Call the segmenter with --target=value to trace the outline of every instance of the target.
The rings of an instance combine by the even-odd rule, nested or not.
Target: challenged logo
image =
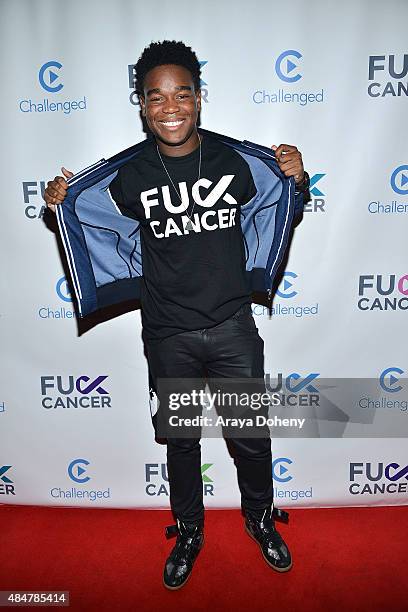
[[[299,64],[303,57],[299,51],[292,49],[283,51],[276,59],[274,65],[275,73],[280,80],[289,85],[289,89],[280,88],[274,91],[269,91],[262,86],[251,94],[252,100],[255,104],[286,104],[295,103],[304,106],[314,103],[322,103],[324,100],[324,90],[312,91],[307,91],[297,90],[295,84],[304,77],[299,68]]]
[[[402,380],[401,377],[405,371],[398,367],[388,367],[381,372],[378,378],[378,384],[380,388],[386,395],[381,394],[377,395],[379,390],[377,385],[372,393],[368,392],[361,396],[358,402],[358,406],[366,411],[371,412],[385,410],[389,411],[392,410],[403,412],[408,412],[408,402],[405,393],[400,393],[406,385],[406,378]],[[398,428],[400,434],[400,424]],[[385,432],[383,428],[384,437]]]
[[[392,173],[390,180],[390,185],[394,192],[400,195],[408,195],[408,165],[404,164],[406,165],[401,165],[396,168]]]
[[[57,281],[56,288],[56,292],[59,298],[64,301],[67,302],[72,302],[72,299],[67,280],[65,276],[63,276]]]
[[[77,483],[84,483],[90,480],[90,476],[81,476],[86,473],[86,469],[82,467],[83,465],[88,466],[90,462],[85,459],[74,459],[68,466],[68,475],[70,479]]]
[[[62,276],[57,281],[55,285],[55,294],[65,305],[58,304],[41,306],[38,310],[38,317],[42,319],[51,319],[55,320],[75,318],[75,312],[72,306],[70,308],[67,304],[72,305],[72,297],[66,277]]]
[[[304,498],[313,498],[313,490],[312,486],[303,488],[296,488],[286,487],[287,483],[291,482],[294,478],[293,474],[289,470],[287,466],[293,466],[293,460],[287,457],[278,457],[272,461],[272,472],[274,484],[274,497],[280,499],[285,498],[293,500],[298,500]]]
[[[281,284],[276,291],[276,295],[282,298],[287,299],[293,298],[298,292],[295,290],[290,290],[293,286],[292,282],[287,279],[289,278],[297,278],[297,274],[293,272],[289,271],[284,271],[283,278]]]
[[[275,70],[277,75],[281,80],[285,82],[290,83],[296,82],[302,78],[302,76],[298,71],[296,74],[292,74],[299,64],[293,62],[291,58],[295,58],[296,61],[302,58],[302,54],[295,50],[286,50],[280,54],[275,63]]]
[[[401,375],[405,372],[401,368],[395,367],[389,367],[382,372],[379,379],[380,385],[383,390],[388,393],[395,393],[401,391],[403,387],[400,385],[394,386],[399,382],[399,378],[394,375],[396,373]]]
[[[81,110],[86,110],[87,106],[87,101],[85,96],[79,99],[62,99],[54,94],[59,94],[64,87],[61,78],[60,70],[62,69],[62,63],[56,60],[50,60],[41,65],[38,72],[38,82],[40,86],[47,94],[51,94],[56,97],[48,98],[46,97],[40,100],[34,100],[31,98],[22,99],[18,101],[19,110],[24,113],[32,114],[54,112],[61,112],[66,115],[71,114],[72,111]]]
[[[48,92],[53,93],[60,91],[63,87],[63,84],[61,82],[55,83],[59,78],[58,71],[62,68],[62,64],[57,61],[49,61],[42,65],[39,71],[39,82],[42,88]]]
[[[394,193],[390,195],[390,192],[381,194],[381,197],[375,200],[370,201],[367,208],[370,214],[383,214],[387,215],[400,214],[408,214],[408,201],[400,199],[389,199],[397,197],[393,194],[400,196],[408,196],[408,164],[402,164],[393,169],[391,172],[388,183]]]
[[[78,488],[74,486],[68,489],[65,489],[57,486],[50,489],[50,497],[54,499],[71,500],[85,500],[93,502],[97,501],[100,499],[111,499],[111,491],[109,486],[107,489],[89,489],[84,486]],[[92,479],[86,473],[86,469],[90,464],[89,460],[82,458],[76,458],[69,463],[67,467],[67,475],[73,482],[82,485],[84,485]]]
[[[285,483],[290,481],[294,477],[290,473],[286,465],[290,465],[293,463],[291,459],[283,457],[275,459],[272,464],[273,479],[281,483]]]
[[[267,315],[269,320],[271,314],[274,316],[288,316],[303,317],[309,315],[319,315],[319,303],[306,304],[302,303],[289,304],[283,303],[275,298],[270,309],[268,306],[257,304],[252,304],[252,311],[255,316],[262,315]],[[287,270],[283,273],[281,282],[275,293],[276,297],[286,301],[295,298],[299,293],[295,286],[295,280],[299,278],[298,274],[292,271]]]

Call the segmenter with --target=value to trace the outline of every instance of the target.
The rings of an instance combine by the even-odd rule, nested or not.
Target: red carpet
[[[198,610],[301,611],[375,611],[382,608],[388,612],[407,610],[407,571],[408,507],[291,510],[290,525],[281,525],[280,530],[292,550],[295,566],[286,574],[280,574],[269,568],[262,558],[258,547],[244,532],[240,512],[236,510],[209,510],[206,514],[206,542],[189,581],[181,591],[169,592],[162,585],[162,565],[174,541],[164,539],[164,526],[173,522],[169,511],[149,511],[0,506],[1,533],[0,546],[0,590],[70,590],[71,610],[108,611]]]

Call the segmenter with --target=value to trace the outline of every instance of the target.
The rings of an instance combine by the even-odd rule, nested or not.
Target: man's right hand
[[[47,183],[47,187],[44,192],[44,199],[47,205],[48,209],[52,210],[55,213],[57,205],[61,204],[65,198],[67,191],[68,185],[64,177],[67,179],[71,178],[74,174],[70,171],[62,167],[61,170],[65,177],[59,176],[55,177],[54,180]]]

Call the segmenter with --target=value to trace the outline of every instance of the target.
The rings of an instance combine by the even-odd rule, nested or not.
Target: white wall
[[[323,174],[314,187],[322,193],[308,208],[320,203],[324,209],[306,212],[294,240],[286,269],[298,276],[286,276],[293,286],[280,286],[280,293],[296,295],[274,299],[276,309],[295,305],[303,315],[277,314],[270,318],[255,308],[256,320],[265,341],[266,371],[274,375],[319,373],[320,377],[377,377],[389,366],[407,370],[406,327],[408,282],[405,277],[390,297],[403,298],[399,310],[359,310],[359,275],[383,275],[384,287],[390,274],[399,279],[407,274],[406,224],[408,208],[408,159],[406,123],[407,94],[370,97],[367,87],[375,81],[374,92],[398,90],[399,81],[407,88],[407,74],[398,79],[389,75],[388,56],[395,55],[395,71],[401,73],[406,45],[407,2],[402,1],[317,1],[199,2],[180,0],[176,3],[96,0],[3,0],[0,6],[2,88],[1,107],[3,146],[1,164],[3,205],[1,279],[4,286],[0,312],[3,358],[0,398],[0,503],[167,507],[166,482],[155,473],[165,461],[165,448],[155,444],[149,415],[146,364],[142,349],[139,311],[97,325],[79,337],[71,303],[58,296],[56,285],[64,274],[54,235],[38,217],[41,209],[40,183],[60,173],[61,164],[74,171],[128,147],[143,137],[137,107],[129,102],[128,68],[151,40],[180,39],[193,46],[204,65],[202,73],[208,101],[202,111],[202,127],[268,145],[291,142],[299,147],[310,175]],[[346,438],[338,439],[278,439],[273,443],[278,504],[308,506],[408,503],[406,467],[408,460],[405,438]],[[102,384],[111,397],[111,408],[46,409],[42,406],[41,377],[81,377],[109,376]],[[239,498],[233,465],[222,440],[204,440],[202,463],[213,464],[204,470],[207,506],[237,506]],[[388,487],[383,494],[360,493],[368,477],[356,475],[357,494],[350,494],[350,463],[371,463],[372,472],[394,463],[377,482]],[[253,103],[255,91],[278,95],[315,94],[324,99],[302,105],[295,102]],[[86,110],[25,112],[33,104],[85,100]],[[302,54],[280,64],[285,77],[301,76],[294,82],[282,81],[275,69],[276,58],[289,49]],[[400,212],[377,213],[367,210],[371,201],[399,205]],[[386,56],[375,65],[385,67],[369,82],[369,56]],[[44,84],[60,91],[46,91],[39,81],[39,69],[51,60],[62,64],[44,70]],[[67,469],[75,459],[85,459],[84,472],[73,466],[70,474],[86,482],[74,482]],[[389,183],[393,171],[404,165],[396,174],[396,192]],[[371,304],[378,295],[375,289],[365,290]],[[101,491],[95,501],[86,496],[92,491]],[[59,318],[46,316],[49,311],[66,314]],[[396,394],[379,391],[391,401]],[[304,307],[312,307],[316,314],[305,314]],[[50,69],[58,77],[50,84]]]

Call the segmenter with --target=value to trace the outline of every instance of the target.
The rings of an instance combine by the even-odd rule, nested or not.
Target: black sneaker
[[[170,537],[177,534],[177,541],[168,558],[165,564],[163,576],[163,582],[165,587],[171,590],[176,590],[182,587],[188,579],[190,577],[194,563],[204,543],[203,524],[187,524],[177,519],[177,524],[166,528],[166,536]]]
[[[276,513],[269,506],[264,512],[262,517],[259,521],[249,513],[245,513],[245,527],[248,534],[257,542],[261,549],[265,561],[275,570],[281,572],[287,572],[292,566],[292,562],[291,555],[286,544],[275,527],[275,522],[273,516]],[[278,516],[284,520],[287,520],[287,513],[280,511],[276,511]]]

